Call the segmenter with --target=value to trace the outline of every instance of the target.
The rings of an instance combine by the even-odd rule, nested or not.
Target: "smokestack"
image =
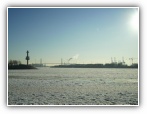
[[[61,57],[61,65],[63,65],[63,61]]]
[[[42,59],[40,59],[40,64],[42,64]]]

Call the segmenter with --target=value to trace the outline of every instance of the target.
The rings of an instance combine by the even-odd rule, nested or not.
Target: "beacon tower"
[[[30,59],[29,54],[28,56],[29,51],[27,50],[26,54],[27,53],[26,59],[27,61],[27,66]]]

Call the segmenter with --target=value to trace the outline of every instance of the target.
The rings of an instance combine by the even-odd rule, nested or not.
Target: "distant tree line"
[[[37,69],[37,68],[31,65],[29,65],[21,64],[21,61],[15,60],[9,60],[8,63],[8,69],[13,69],[11,70],[20,69]]]
[[[20,65],[21,63],[21,61],[15,60],[9,60],[8,65],[9,66]]]

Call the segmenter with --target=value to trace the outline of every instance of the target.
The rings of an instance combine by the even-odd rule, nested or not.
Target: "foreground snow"
[[[8,105],[138,105],[138,79],[137,75],[126,75],[124,76],[120,74],[113,75],[115,76],[110,75],[100,76],[101,75],[95,76],[81,76],[83,77],[77,76],[43,76],[45,77],[37,76],[9,76],[8,79]]]

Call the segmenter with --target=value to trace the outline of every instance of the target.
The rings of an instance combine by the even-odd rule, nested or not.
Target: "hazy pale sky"
[[[74,63],[74,62],[81,63],[111,63],[111,57],[113,58],[115,57],[117,61],[122,61],[122,56],[129,65],[129,58],[138,58],[138,42],[139,40],[138,35],[139,23],[138,19],[139,17],[138,8],[8,8],[8,60],[19,60],[23,63],[26,63],[25,56],[26,58],[26,51],[29,50],[30,62],[28,63],[40,63],[40,59],[42,59],[42,62],[53,63],[60,63],[62,57],[63,62],[67,62],[70,58],[74,58],[69,62]],[[137,60],[134,59],[134,62],[137,62]]]

